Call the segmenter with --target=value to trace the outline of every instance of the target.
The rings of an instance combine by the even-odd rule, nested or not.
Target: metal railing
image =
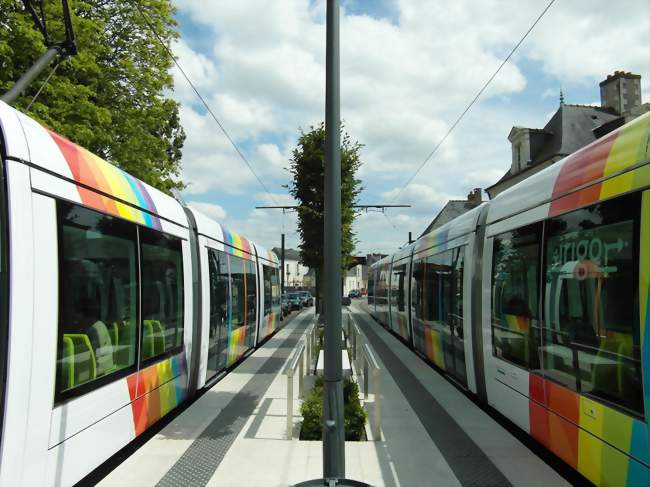
[[[289,361],[283,373],[287,376],[287,410],[286,427],[287,439],[292,439],[293,435],[294,377],[296,369],[298,369],[298,397],[302,399],[304,396],[304,376],[312,373],[312,362],[316,348],[317,327],[314,322],[307,330],[300,341],[296,350]]]
[[[355,370],[357,374],[361,373],[363,376],[363,387],[364,399],[367,400],[371,389],[374,395],[374,408],[370,420],[371,432],[375,441],[381,441],[381,369],[369,344],[364,343],[364,338],[358,326],[353,320],[351,314],[347,314],[347,318],[344,322],[348,346],[351,356],[351,361],[354,365]]]
[[[303,381],[304,368],[305,342],[301,341],[296,351],[289,362],[284,372],[287,377],[287,416],[286,427],[287,439],[292,439],[293,435],[293,404],[294,394],[293,390],[294,386],[294,375],[296,368],[299,368],[299,383],[298,387],[299,391],[299,398],[302,398],[304,394],[304,379]]]

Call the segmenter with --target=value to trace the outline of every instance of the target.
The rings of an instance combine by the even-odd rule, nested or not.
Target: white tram
[[[279,266],[277,256],[233,232],[47,129],[0,101],[1,184],[0,189],[0,397],[0,485],[73,485],[202,387],[209,385],[280,326]]]
[[[489,404],[597,485],[650,486],[650,114],[646,114],[516,185],[496,197],[417,240],[414,244],[374,264],[369,275],[369,307],[375,318],[426,359],[483,402]]]

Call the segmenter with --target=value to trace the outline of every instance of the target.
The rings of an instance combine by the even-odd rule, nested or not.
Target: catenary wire
[[[53,68],[36,93],[28,105],[25,111],[29,111],[29,110],[44,88],[51,78],[55,73],[60,65],[60,61],[57,60]]]
[[[242,160],[274,203],[276,205],[278,205],[277,201],[262,180],[257,174],[248,160],[240,150],[231,137],[221,122],[216,116],[204,98],[186,73],[183,69],[178,61],[155,29],[149,18],[145,14],[138,0],[134,4],[145,22],[154,35],[171,58],[183,76],[203,105],[222,131],[224,135]]]
[[[489,85],[523,42],[541,19],[555,2],[555,0],[551,0],[507,56],[496,70],[490,77],[467,106],[454,122],[445,134],[423,161],[414,173],[410,177],[405,184],[391,201],[391,204],[396,201],[429,161],[449,136],[465,115],[469,111]]]

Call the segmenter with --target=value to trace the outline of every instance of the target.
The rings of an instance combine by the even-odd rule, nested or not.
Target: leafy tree
[[[301,131],[297,146],[293,152],[289,170],[293,178],[289,186],[290,194],[299,201],[298,216],[298,228],[301,239],[300,250],[303,264],[316,270],[317,294],[320,294],[320,279],[324,262],[324,176],[325,154],[325,126],[323,122],[317,127],[312,126],[309,132]],[[362,164],[359,154],[362,144],[352,141],[349,135],[341,128],[341,196],[342,222],[342,269],[346,270],[351,261],[356,242],[352,227],[356,214],[353,207],[362,189],[360,180],[355,177],[357,171]]]
[[[184,187],[179,179],[181,152],[185,137],[179,118],[179,104],[165,96],[173,87],[173,80],[169,70],[173,61],[133,3],[138,2],[157,33],[166,45],[178,37],[171,0],[72,0],[70,4],[78,54],[63,61],[31,107],[27,107],[49,73],[49,69],[40,75],[14,105],[52,129],[163,191]],[[42,35],[19,0],[0,0],[0,92],[6,92],[47,48]],[[52,42],[65,39],[61,0],[45,0],[44,7],[47,29]]]

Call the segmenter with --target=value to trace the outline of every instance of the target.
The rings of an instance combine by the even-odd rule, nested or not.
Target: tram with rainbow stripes
[[[0,195],[0,485],[73,485],[200,389],[209,386],[280,327],[279,263],[275,254],[233,232],[49,130],[0,101],[0,155],[2,181]]]
[[[417,353],[484,404],[490,405],[597,486],[649,486],[650,478],[650,114],[645,114],[437,229],[374,265],[369,274],[369,305],[371,314]]]

